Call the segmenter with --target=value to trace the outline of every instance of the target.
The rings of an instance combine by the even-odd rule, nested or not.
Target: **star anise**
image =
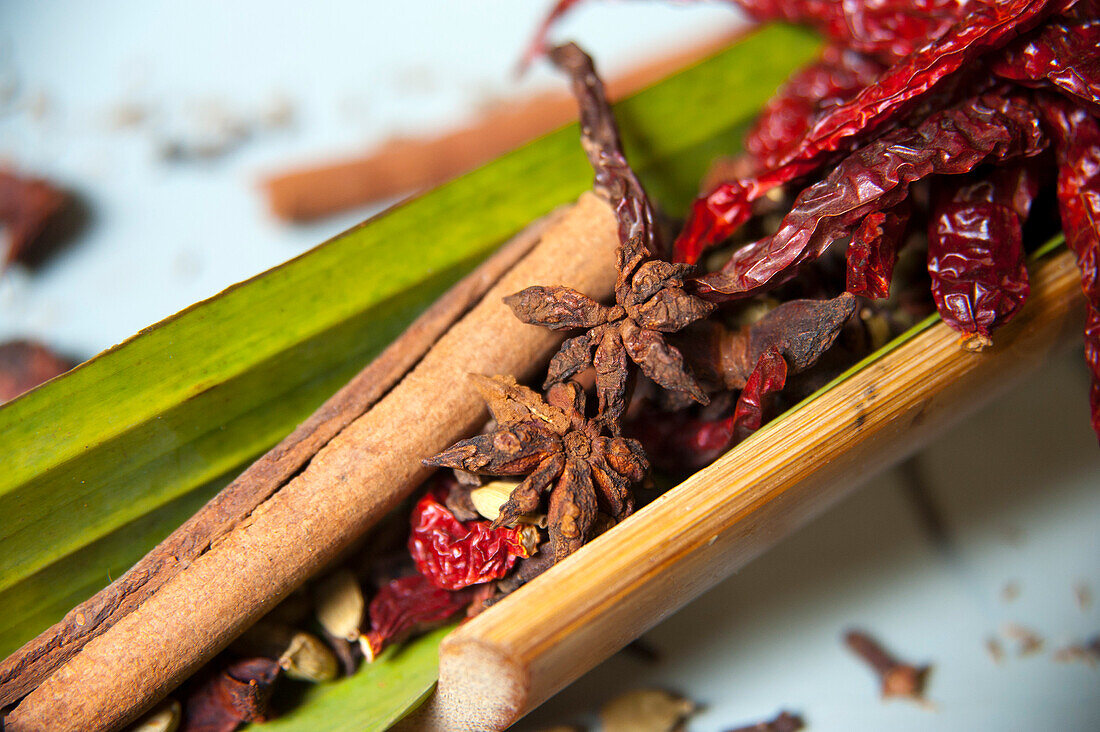
[[[675,332],[710,314],[715,305],[684,291],[684,279],[694,270],[690,265],[674,264],[650,257],[641,241],[635,237],[619,248],[619,270],[616,288],[616,306],[606,306],[579,292],[563,286],[531,287],[504,299],[523,322],[558,330],[585,328],[586,332],[566,340],[550,364],[544,387],[561,382],[591,365],[595,366],[600,418],[614,434],[619,434],[619,425],[628,398],[629,360],[637,364],[644,374],[665,389],[682,393],[703,404],[708,402],[707,395],[685,364],[680,351],[667,342],[663,334]]]
[[[509,524],[538,508],[544,491],[550,490],[548,514],[550,541],[555,560],[560,560],[584,544],[599,507],[614,518],[623,518],[633,510],[633,499],[629,486],[642,480],[650,468],[639,443],[632,439],[602,436],[600,422],[585,417],[586,396],[582,386],[572,381],[555,384],[548,390],[546,399],[508,376],[473,376],[476,384],[498,425],[494,431],[464,440],[424,462],[428,465],[456,468],[484,475],[526,475],[525,479],[516,486],[494,522],[494,527]]]

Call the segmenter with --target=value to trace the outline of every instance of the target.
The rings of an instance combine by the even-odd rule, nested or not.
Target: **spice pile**
[[[738,173],[698,199],[672,249],[672,260],[692,263],[742,229],[762,204],[790,189],[801,190],[775,230],[737,248],[720,267],[691,281],[695,292],[713,302],[726,302],[771,289],[826,252],[832,244],[847,242],[847,291],[868,298],[886,297],[899,250],[917,227],[926,229],[928,272],[936,305],[945,322],[962,334],[964,346],[977,350],[991,344],[993,332],[1016,314],[1029,294],[1023,242],[1044,216],[1044,195],[1054,188],[1067,244],[1077,257],[1089,306],[1084,345],[1091,378],[1092,427],[1100,434],[1100,142],[1100,68],[1095,50],[1100,42],[1100,5],[1093,0],[1013,0],[1009,1],[939,0],[837,3],[803,0],[788,2],[738,0],[734,3],[755,20],[784,20],[812,25],[830,41],[820,60],[798,72],[769,104],[746,138]],[[561,0],[553,10],[531,47],[532,56],[544,49],[547,29],[578,0]]]
[[[651,204],[623,152],[615,120],[591,60],[573,43],[548,50],[551,61],[569,76],[581,110],[582,145],[595,172],[595,188],[615,209],[619,238],[614,303],[605,304],[564,286],[534,286],[504,299],[521,321],[567,334],[538,392],[507,375],[472,376],[493,417],[487,428],[424,462],[441,468],[414,505],[402,554],[372,553],[366,569],[325,579],[312,606],[327,642],[286,628],[266,635],[282,639],[277,648],[241,647],[192,683],[183,729],[227,729],[264,717],[271,683],[303,666],[294,653],[311,654],[303,678],[329,679],[412,634],[489,606],[657,496],[653,485],[701,468],[760,428],[767,420],[935,309],[962,335],[961,346],[976,351],[991,344],[996,330],[1016,314],[1028,296],[1026,246],[1058,231],[1058,216],[1080,265],[1090,305],[1086,335],[1094,426],[1100,432],[1100,127],[1100,70],[1094,53],[1100,34],[1095,2],[1010,2],[826,3],[740,3],[754,18],[809,21],[831,41],[819,61],[794,75],[751,129],[742,156],[715,169],[724,180],[696,202],[678,237]],[[216,723],[199,723],[210,706],[223,710]],[[362,582],[377,589],[367,606]],[[548,23],[576,2],[558,4]],[[544,27],[532,49],[543,50]]]

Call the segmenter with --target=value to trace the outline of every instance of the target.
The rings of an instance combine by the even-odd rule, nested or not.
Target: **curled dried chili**
[[[511,528],[507,527],[491,528],[489,521],[477,520],[460,522],[443,503],[444,497],[441,491],[431,490],[417,502],[412,514],[408,546],[418,571],[439,588],[453,590],[502,578],[511,570],[517,559],[530,557],[534,552],[538,542],[537,530],[532,527]]]
[[[473,597],[471,590],[449,591],[437,587],[422,575],[416,574],[390,581],[371,599],[368,612],[371,627],[359,640],[367,661],[371,662],[389,645],[403,640],[412,634],[426,631],[441,625],[466,607]]]
[[[993,330],[1011,319],[1023,304],[1029,292],[1028,276],[1024,261],[1023,226],[1034,192],[1028,183],[1035,180],[1027,166],[1019,165],[976,180],[966,177],[944,179],[939,202],[930,217],[928,235],[928,265],[934,299],[943,321],[963,334],[965,347],[975,351],[990,344]]]

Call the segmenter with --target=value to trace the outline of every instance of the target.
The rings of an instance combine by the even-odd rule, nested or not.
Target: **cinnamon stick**
[[[69,612],[62,620],[34,638],[0,664],[0,709],[15,703],[81,649],[85,643],[109,629],[248,516],[259,505],[283,485],[331,439],[376,402],[405,375],[444,332],[478,302],[499,279],[537,244],[542,233],[564,215],[560,210],[532,224],[431,305],[392,344],[285,439],[260,458],[115,582]]]
[[[115,728],[137,717],[352,542],[426,478],[429,471],[419,462],[474,431],[486,418],[483,402],[467,378],[469,373],[511,373],[522,379],[535,373],[561,341],[555,333],[519,322],[500,298],[534,284],[563,284],[602,299],[610,295],[614,282],[617,227],[610,206],[592,194],[586,194],[563,217],[544,232],[538,245],[500,280],[471,311],[444,334],[409,374],[376,404],[329,440],[298,474],[140,604],[80,650],[25,697],[5,720],[5,730],[98,730]]]
[[[304,221],[330,215],[347,209],[434,186],[465,172],[538,136],[576,119],[576,101],[568,94],[555,92],[539,94],[524,100],[500,104],[469,126],[439,136],[392,139],[362,157],[297,169],[268,177],[261,183],[271,209],[279,218],[291,221]],[[728,45],[739,33],[726,32],[686,49],[673,52],[632,70],[608,83],[609,96],[619,98],[631,94]]]

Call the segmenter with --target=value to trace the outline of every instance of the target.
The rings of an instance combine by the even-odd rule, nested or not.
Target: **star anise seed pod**
[[[565,340],[550,364],[544,387],[564,381],[591,365],[595,367],[599,415],[612,433],[618,434],[620,419],[626,407],[629,370],[628,357],[648,377],[665,389],[685,394],[706,405],[708,397],[688,368],[679,350],[667,342],[663,334],[676,332],[711,313],[715,305],[684,291],[684,279],[694,270],[691,265],[675,264],[651,258],[641,240],[635,237],[619,248],[619,270],[616,288],[616,306],[606,306],[579,292],[564,286],[532,286],[503,299],[523,322],[556,330],[587,329],[583,334]]]
[[[551,546],[556,562],[584,544],[599,507],[615,518],[623,518],[634,509],[630,485],[641,481],[650,468],[639,443],[632,439],[602,436],[600,423],[585,416],[586,395],[580,385],[572,381],[551,385],[545,400],[533,390],[518,384],[512,376],[471,376],[497,422],[497,430],[460,441],[447,450],[423,462],[427,465],[455,468],[486,475],[525,475],[501,509],[493,527],[512,523],[522,515],[538,509],[543,491],[550,491],[548,516]]]

